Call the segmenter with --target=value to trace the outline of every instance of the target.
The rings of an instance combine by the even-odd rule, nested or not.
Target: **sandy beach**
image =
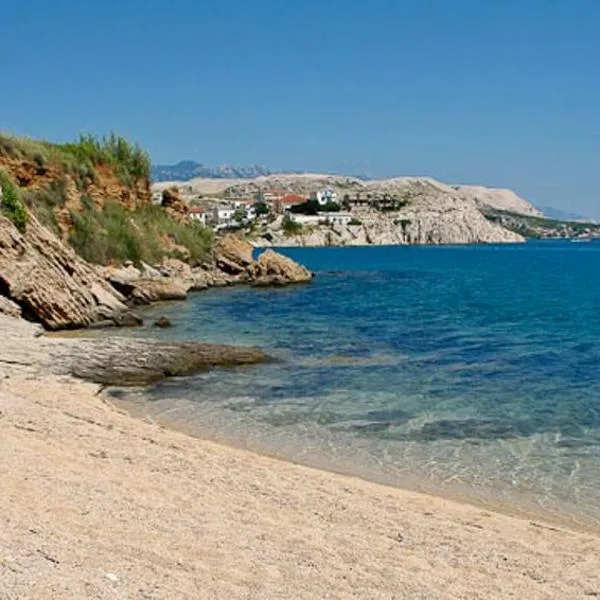
[[[136,599],[444,598],[548,598],[567,599],[600,597],[600,537],[538,521],[498,514],[472,506],[305,467],[194,438],[134,418],[114,407],[98,386],[55,372],[48,349],[64,341],[34,337],[34,326],[0,316],[0,600],[69,598]]]

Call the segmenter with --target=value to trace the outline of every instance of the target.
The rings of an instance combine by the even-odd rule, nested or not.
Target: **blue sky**
[[[510,187],[531,200],[600,217],[600,3],[596,0],[302,0],[129,0],[94,2],[71,0],[0,0],[0,17],[3,53],[1,59],[0,130],[64,141],[83,131],[101,133],[114,129],[147,147],[156,163],[191,158],[207,164],[264,164],[271,168],[362,173],[374,176],[429,175],[446,181]]]

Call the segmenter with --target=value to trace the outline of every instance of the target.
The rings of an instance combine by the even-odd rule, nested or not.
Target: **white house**
[[[210,216],[206,209],[199,207],[191,207],[188,214],[189,218],[194,221],[199,222],[205,226],[209,223],[208,222]]]
[[[323,206],[329,203],[338,203],[338,194],[333,188],[329,186],[315,192],[311,195],[312,199],[316,199],[319,205]]]
[[[327,223],[334,225],[348,225],[352,219],[352,214],[345,212],[330,212],[326,213],[320,213]]]
[[[213,217],[214,221],[218,224],[222,224],[231,222],[236,211],[235,207],[229,206],[215,206],[213,210]]]

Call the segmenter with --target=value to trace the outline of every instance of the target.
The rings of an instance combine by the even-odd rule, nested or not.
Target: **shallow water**
[[[146,392],[125,394],[144,411],[204,435],[304,462],[395,484],[437,491],[449,490],[485,500],[506,501],[600,521],[600,243],[542,242],[507,246],[330,248],[282,250],[317,273],[314,284],[275,290],[244,288],[211,291],[193,296],[186,302],[152,307],[146,319],[165,314],[176,325],[170,330],[138,329],[131,334],[262,346],[280,359],[280,363],[235,370],[219,370],[167,381]]]

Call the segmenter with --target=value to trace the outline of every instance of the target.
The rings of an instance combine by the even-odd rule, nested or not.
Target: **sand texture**
[[[258,599],[331,598],[434,599],[475,598],[486,599],[587,598],[600,596],[600,537],[486,511],[476,507],[304,467],[190,437],[131,417],[115,408],[95,384],[81,382],[66,375],[49,373],[38,349],[47,341],[33,338],[31,326],[0,317],[0,599]]]

